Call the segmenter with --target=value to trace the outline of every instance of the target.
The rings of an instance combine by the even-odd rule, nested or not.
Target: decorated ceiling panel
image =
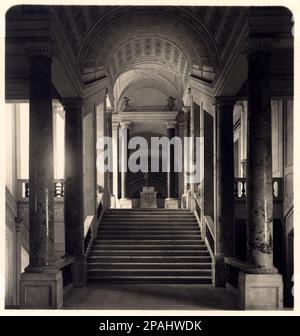
[[[245,9],[241,7],[194,7],[162,6],[158,7],[146,6],[55,6],[54,12],[60,23],[73,51],[82,72],[88,69],[94,70],[103,69],[107,72],[109,76],[116,77],[120,72],[128,70],[134,63],[147,62],[162,64],[178,73],[184,78],[189,72],[192,65],[213,67],[214,72],[218,70],[226,49],[239,22],[245,13]]]

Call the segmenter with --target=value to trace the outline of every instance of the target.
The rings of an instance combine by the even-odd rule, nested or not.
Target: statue
[[[171,96],[167,98],[168,103],[167,107],[168,105],[168,110],[171,111],[173,111],[175,107],[175,101],[177,99]]]
[[[122,103],[121,105],[121,109],[122,111],[126,111],[129,107],[129,98],[127,97],[123,97]]]

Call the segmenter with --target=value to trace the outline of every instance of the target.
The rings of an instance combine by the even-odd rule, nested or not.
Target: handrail
[[[87,216],[87,217],[84,224],[85,228],[84,247],[84,255],[88,255],[89,252],[93,242],[96,237],[97,230],[102,217],[104,208],[103,207],[103,193],[99,193],[97,196],[97,204],[96,219],[95,216]]]
[[[203,216],[205,224],[205,240],[210,251],[211,255],[214,255],[215,245],[214,228],[214,224],[213,220],[211,216]]]
[[[214,255],[215,245],[214,228],[214,224],[213,220],[211,216],[203,215],[201,209],[201,205],[199,201],[199,193],[194,193],[196,192],[191,191],[191,196],[194,201],[195,201],[194,206],[195,213],[194,211],[194,213],[198,221],[201,231],[201,233],[205,240],[208,247],[210,253],[213,258]]]

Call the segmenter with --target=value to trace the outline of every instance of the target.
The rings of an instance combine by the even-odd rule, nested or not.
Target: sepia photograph
[[[294,311],[294,14],[287,6],[254,6],[244,3],[239,6],[201,5],[109,5],[88,5],[83,2],[72,5],[44,3],[12,5],[5,13],[4,89],[5,175],[5,252],[5,311],[55,309],[72,312],[80,310],[157,311]],[[106,320],[100,330],[130,332],[134,326],[129,323],[116,325]]]

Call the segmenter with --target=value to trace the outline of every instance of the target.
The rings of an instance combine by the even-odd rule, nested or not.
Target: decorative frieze
[[[264,39],[253,39],[249,40],[246,40],[242,48],[242,53],[249,55],[251,54],[258,53],[270,53],[272,49],[273,45],[273,41]]]
[[[55,45],[51,42],[46,41],[48,42],[31,43],[26,45],[25,48],[27,53],[29,57],[44,57],[52,59],[58,56],[58,50]]]

